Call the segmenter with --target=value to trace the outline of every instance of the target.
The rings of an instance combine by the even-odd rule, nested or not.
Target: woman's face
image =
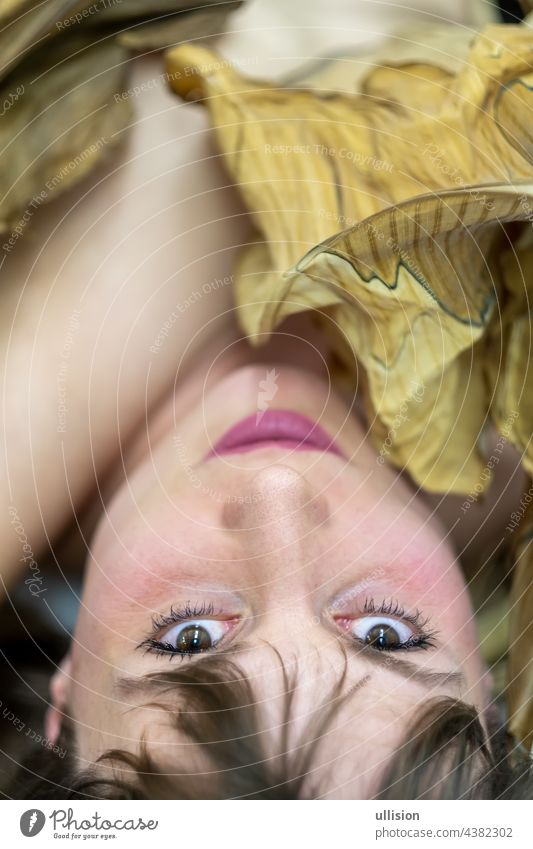
[[[154,445],[112,500],[98,528],[89,559],[79,619],[72,646],[68,703],[75,722],[82,766],[112,747],[135,751],[143,733],[156,758],[172,766],[172,746],[178,742],[164,711],[142,706],[154,699],[147,693],[125,700],[121,680],[169,669],[169,664],[202,664],[210,655],[228,650],[251,681],[274,752],[279,733],[284,686],[280,660],[298,681],[290,721],[294,741],[341,676],[347,651],[348,668],[343,690],[351,692],[317,751],[318,768],[332,770],[328,785],[332,797],[364,798],[373,792],[390,756],[430,696],[449,694],[484,708],[488,697],[487,675],[481,661],[469,599],[455,557],[442,529],[405,480],[378,460],[359,421],[340,398],[313,375],[281,365],[273,372],[265,365],[240,368],[221,380]],[[271,429],[272,440],[242,446],[250,436],[250,423],[223,437],[234,426],[251,415],[258,421],[256,437]],[[320,425],[305,443],[303,416]]]

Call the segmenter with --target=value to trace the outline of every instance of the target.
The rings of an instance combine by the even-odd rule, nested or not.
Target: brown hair
[[[179,702],[170,712],[166,703],[154,702],[148,706],[168,710],[181,736],[200,753],[206,767],[198,774],[186,764],[176,764],[172,774],[161,771],[142,739],[138,755],[122,750],[107,750],[90,769],[78,770],[73,729],[67,725],[59,744],[68,753],[64,760],[45,750],[22,764],[12,787],[14,798],[217,799],[277,799],[320,798],[328,789],[313,783],[313,756],[333,717],[347,697],[341,693],[346,671],[325,703],[316,712],[316,717],[306,728],[304,742],[290,753],[286,736],[296,684],[282,668],[286,685],[279,758],[267,758],[251,685],[234,662],[215,657],[207,663],[145,676],[139,681],[155,688],[162,697],[170,692]],[[431,699],[422,717],[418,716],[389,764],[375,799],[518,799],[533,798],[533,778],[530,760],[508,744],[510,740],[493,715],[487,736],[474,707],[450,698]],[[125,682],[124,689],[134,689],[138,682]]]

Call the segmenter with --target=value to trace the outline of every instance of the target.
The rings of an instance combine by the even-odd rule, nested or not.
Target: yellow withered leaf
[[[204,47],[185,44],[166,53],[170,83],[179,96],[200,98],[209,111],[225,164],[252,213],[260,236],[241,260],[235,286],[242,327],[251,339],[262,343],[286,316],[309,308],[323,313],[336,323],[348,369],[363,365],[371,433],[378,448],[387,440],[387,459],[409,471],[416,482],[429,491],[469,493],[484,487],[490,478],[477,442],[489,415],[523,454],[526,470],[533,473],[533,455],[527,434],[533,420],[521,418],[525,407],[517,382],[530,379],[524,361],[528,316],[521,331],[506,332],[506,316],[522,304],[531,279],[523,279],[520,293],[506,282],[506,270],[496,259],[511,243],[519,261],[527,264],[533,247],[528,235],[533,217],[533,164],[529,152],[532,111],[533,35],[528,27],[490,25],[469,44],[458,38],[456,62],[442,61],[426,47],[426,60],[410,61],[404,50],[400,63],[381,61],[359,79],[357,92],[320,87],[320,74],[312,73],[312,87],[301,83],[282,86],[244,77],[225,60]],[[322,76],[335,79],[328,65]],[[500,344],[498,327],[506,337]]]

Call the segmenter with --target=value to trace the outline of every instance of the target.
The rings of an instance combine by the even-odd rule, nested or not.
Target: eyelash
[[[213,603],[203,604],[191,606],[189,600],[182,609],[171,607],[169,615],[165,616],[160,614],[156,616],[152,617],[152,632],[156,633],[164,627],[173,624],[182,622],[191,619],[216,615],[220,611],[216,611]]]
[[[380,605],[376,606],[373,599],[367,598],[365,601],[362,612],[368,615],[384,615],[391,616],[408,623],[419,631],[418,635],[401,644],[394,649],[388,649],[388,651],[396,651],[418,649],[427,649],[436,647],[434,639],[439,631],[434,630],[428,631],[424,630],[430,621],[429,617],[424,617],[418,608],[413,612],[409,612],[396,600],[392,599],[387,601],[383,600]]]
[[[363,607],[363,613],[370,615],[375,615],[377,614],[393,616],[408,622],[415,627],[422,629],[428,624],[429,618],[423,619],[421,611],[418,609],[413,613],[406,612],[403,606],[396,600],[384,601],[376,607],[373,599],[367,598]]]
[[[188,601],[182,609],[171,607],[169,615],[159,615],[152,617],[152,634],[139,644],[138,649],[144,648],[148,652],[167,657],[171,660],[177,657],[181,660],[191,657],[198,653],[177,651],[170,643],[155,639],[154,635],[166,626],[199,618],[214,616],[218,613],[212,603],[204,603],[192,606]],[[424,617],[418,608],[414,613],[404,611],[404,607],[396,600],[383,601],[377,607],[373,599],[367,598],[360,613],[370,615],[384,615],[391,616],[408,623],[419,631],[418,635],[399,645],[394,649],[387,649],[386,651],[394,651],[420,649],[426,649],[435,647],[434,639],[438,631],[424,631],[430,620]],[[205,654],[216,649],[216,645],[202,652]],[[363,642],[355,638],[351,638],[358,642]]]
[[[153,635],[158,633],[164,627],[197,618],[204,618],[217,615],[217,611],[212,603],[205,603],[191,606],[190,601],[182,608],[171,607],[169,615],[158,614],[152,617],[152,634],[140,643],[137,648],[144,648],[146,652],[166,657],[171,660],[177,657],[181,661],[187,658],[189,659],[197,653],[191,652],[179,652],[169,643],[156,639]],[[216,645],[202,653],[205,654],[216,649]]]

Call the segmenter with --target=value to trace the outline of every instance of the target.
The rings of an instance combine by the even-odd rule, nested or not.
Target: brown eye
[[[385,623],[380,623],[373,626],[367,633],[365,638],[365,642],[381,650],[394,648],[402,643],[401,639],[396,629],[390,625]]]
[[[176,642],[176,650],[185,653],[203,652],[213,647],[213,641],[207,629],[198,624],[191,624],[183,628],[178,635]]]
[[[164,636],[164,645],[166,651],[185,655],[206,652],[216,647],[219,643],[235,624],[235,620],[200,619],[187,621],[181,623],[168,630]]]
[[[357,641],[383,651],[392,651],[404,648],[414,648],[422,644],[425,635],[417,635],[413,627],[398,619],[381,615],[365,616],[354,619],[347,617],[340,617],[336,619],[340,627],[347,632]]]

